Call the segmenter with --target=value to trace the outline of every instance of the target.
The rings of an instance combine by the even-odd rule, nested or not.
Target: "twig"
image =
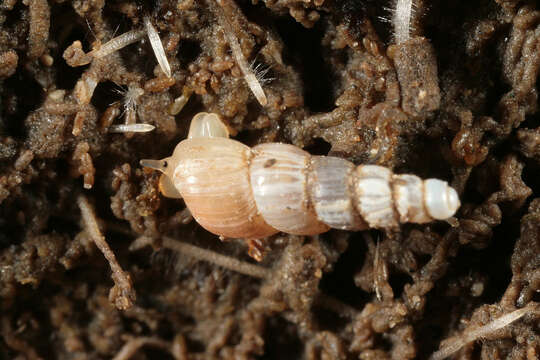
[[[108,261],[112,271],[112,278],[115,284],[109,294],[109,300],[114,303],[118,309],[123,310],[130,308],[137,297],[129,274],[123,270],[117,261],[116,258],[99,229],[94,211],[84,195],[80,195],[77,200],[78,205],[80,209],[85,227],[90,237]]]

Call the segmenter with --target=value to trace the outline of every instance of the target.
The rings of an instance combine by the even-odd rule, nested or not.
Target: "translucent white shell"
[[[426,209],[429,214],[433,219],[442,220],[446,219],[454,215],[455,212],[460,205],[459,197],[454,189],[448,186],[446,182],[436,179],[428,179],[424,181],[424,201]]]
[[[395,175],[388,168],[372,165],[361,165],[356,167],[348,161],[334,157],[314,156],[292,145],[275,143],[261,144],[251,149],[237,141],[229,139],[227,128],[216,114],[200,113],[195,117],[190,129],[189,139],[180,142],[171,157],[161,160],[142,160],[141,165],[161,170],[164,174],[160,182],[160,188],[166,196],[183,197],[194,218],[206,229],[216,234],[228,237],[258,238],[268,236],[279,231],[302,235],[312,235],[327,231],[330,227],[347,230],[360,230],[368,228],[396,228],[403,222],[423,223],[451,218],[460,206],[458,195],[446,182],[436,179],[423,180],[413,175]]]
[[[362,219],[355,208],[356,199],[354,195],[354,186],[352,174],[355,168],[353,164],[346,160],[334,157],[320,156],[312,156],[308,181],[310,190],[311,200],[314,205],[319,220],[333,228],[356,231],[365,229],[369,227],[366,222]]]
[[[307,173],[310,156],[307,152],[288,144],[268,143],[255,146],[252,151],[253,155],[251,160],[250,169],[251,186],[258,210],[270,225],[283,232],[302,235],[312,235],[327,231],[329,227],[318,220],[315,210],[311,205],[307,185]]]
[[[419,223],[425,223],[433,220],[426,211],[424,203],[424,181],[418,177],[413,175],[404,174],[402,175],[393,175],[393,187],[395,207],[399,214],[399,222],[404,223],[408,222]]]
[[[370,165],[363,166],[359,165],[354,173],[355,185],[355,195],[357,199],[357,204],[356,208],[364,220],[368,223],[370,227],[379,228],[393,228],[397,227],[398,220],[394,211],[392,192],[392,172],[386,168],[380,166]]]
[[[194,116],[191,122],[188,137],[189,139],[194,138],[209,137],[213,138],[217,137],[228,138],[229,136],[229,132],[226,126],[221,120],[217,114],[212,113],[200,112]]]

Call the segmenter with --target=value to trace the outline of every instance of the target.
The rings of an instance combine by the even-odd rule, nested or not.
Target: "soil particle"
[[[28,52],[27,56],[31,59],[35,59],[41,56],[46,51],[50,25],[50,9],[47,0],[33,0],[29,2],[29,25],[30,23],[28,34]]]
[[[0,54],[0,78],[6,78],[11,76],[15,73],[18,62],[18,56],[16,52],[12,50],[6,51]]]
[[[523,155],[527,157],[537,159],[535,160],[540,160],[540,127],[534,129],[520,129],[517,134],[517,137],[520,143],[520,150]]]
[[[67,239],[61,235],[55,234],[50,234],[33,237],[29,240],[24,242],[19,246],[13,246],[3,251],[1,257],[3,266],[1,282],[6,283],[17,282],[21,284],[28,284],[37,285],[47,272],[52,270],[57,263],[59,257],[63,254],[63,250]]]
[[[129,221],[133,230],[137,233],[151,235],[159,234],[157,231],[157,219],[153,214],[158,207],[160,203],[156,187],[155,186],[156,176],[149,178],[150,183],[142,184],[142,192],[139,191],[137,186],[131,181],[134,176],[141,177],[141,170],[137,170],[133,175],[130,164],[125,164],[113,171],[114,177],[112,186],[115,193],[111,198],[111,209],[117,218]]]
[[[401,107],[406,113],[414,117],[426,117],[428,112],[438,110],[440,103],[440,92],[438,84],[437,62],[434,49],[426,38],[416,37],[404,43],[399,44],[389,48],[390,56],[393,60],[400,86],[402,102]]]

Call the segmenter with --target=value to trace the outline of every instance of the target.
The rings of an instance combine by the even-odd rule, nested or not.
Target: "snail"
[[[181,141],[176,147],[172,156],[159,160],[141,160],[140,165],[161,171],[160,190],[164,196],[183,199],[197,222],[208,231],[224,237],[254,239],[264,238],[280,231],[297,235],[315,235],[333,228],[355,231],[371,228],[386,229],[397,229],[402,222],[423,223],[451,218],[461,205],[456,191],[445,182],[437,179],[423,180],[414,175],[404,174],[399,175],[384,167],[375,165],[355,165],[344,159],[328,156],[313,156],[294,145],[279,143],[264,143],[251,148],[229,137],[228,129],[217,114],[201,112],[194,117],[190,126],[188,139]]]

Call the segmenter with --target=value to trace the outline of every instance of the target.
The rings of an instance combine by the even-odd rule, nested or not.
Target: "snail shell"
[[[160,181],[160,188],[165,197],[183,197],[187,206],[198,223],[212,233],[225,237],[262,238],[280,231],[300,235],[312,235],[324,232],[331,228],[347,230],[360,230],[370,228],[394,229],[404,222],[423,223],[451,218],[460,206],[458,195],[446,182],[436,179],[423,180],[416,176],[406,174],[400,175],[394,174],[387,168],[374,165],[361,165],[357,166],[343,159],[325,156],[314,156],[292,145],[277,143],[260,144],[251,149],[242,143],[228,138],[227,128],[216,114],[198,113],[191,123],[189,138],[179,143],[171,157],[160,160],[141,160],[141,164],[164,172]]]

